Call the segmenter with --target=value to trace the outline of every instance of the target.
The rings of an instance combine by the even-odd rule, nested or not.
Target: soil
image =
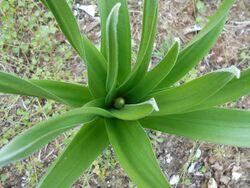
[[[156,149],[156,154],[162,169],[172,183],[177,182],[172,186],[179,188],[185,187],[192,188],[214,188],[218,187],[223,188],[250,188],[250,149],[241,148],[210,144],[202,142],[194,141],[166,134],[149,131],[148,132]],[[249,60],[244,59],[240,56],[243,50],[249,52],[250,48],[250,0],[238,0],[232,9],[224,30],[216,45],[196,69],[195,76],[199,76],[206,73],[217,69],[234,65],[242,69],[246,68],[250,66]],[[162,50],[162,45],[166,40],[170,42],[168,37],[180,37],[183,46],[198,32],[200,25],[195,25],[197,16],[204,18],[212,14],[217,8],[220,1],[214,0],[204,0],[207,9],[202,13],[197,10],[191,0],[159,0],[159,17],[158,32],[154,51],[158,52]],[[101,164],[112,161],[114,165],[108,168],[105,177],[101,178],[95,172],[97,165],[92,166],[86,175],[78,180],[73,187],[106,187],[120,188],[135,187],[115,160],[112,149],[110,147],[110,155],[104,155],[97,163]],[[100,37],[100,31],[98,13],[93,17],[79,9],[79,5],[90,5],[96,3],[92,1],[83,1],[77,0],[74,6],[81,28],[90,39],[98,45]],[[133,30],[133,47],[135,55],[140,39],[140,32],[142,16],[142,0],[136,1],[130,0],[129,4]],[[9,178],[4,184],[0,184],[0,188],[29,187],[23,183],[26,177],[25,172],[19,172],[11,165],[0,170],[0,174],[10,174]],[[41,177],[46,168],[55,159],[59,152],[55,148],[55,142],[62,142],[63,136],[57,138],[54,142],[50,144],[39,153],[34,154],[34,156],[41,155],[42,162],[38,179]],[[235,107],[250,110],[250,96],[247,96],[235,102],[226,105],[229,107]],[[68,66],[75,75],[86,67],[68,62]],[[152,60],[154,65],[159,62],[160,57],[154,54]],[[3,119],[2,125],[6,126]],[[88,177],[86,184],[85,177]],[[59,40],[63,37],[59,35]],[[157,140],[152,138],[157,136]],[[61,148],[65,147],[62,143]]]

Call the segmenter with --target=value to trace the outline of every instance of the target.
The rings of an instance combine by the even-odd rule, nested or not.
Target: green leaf
[[[132,89],[125,95],[129,98],[132,99],[131,102],[136,102],[147,95],[149,93],[165,78],[172,69],[174,67],[176,60],[178,56],[180,44],[179,41],[176,41],[171,48],[167,54],[163,59],[154,69],[147,73],[145,77]]]
[[[61,115],[58,115],[34,126],[16,137],[8,144],[0,150],[0,167],[19,160],[23,159],[37,150],[60,134],[66,131],[75,127],[79,126],[80,123],[87,123],[94,120],[97,117],[113,118],[117,118],[123,120],[135,120],[143,118],[150,114],[154,109],[154,104],[150,101],[135,105],[127,105],[121,110],[117,110],[111,109],[110,111],[97,107],[91,107],[92,104],[98,106],[103,104],[100,100],[95,100],[88,103],[83,107],[71,110]]]
[[[122,121],[114,119],[112,120],[106,120],[106,127],[110,143],[111,143],[115,152],[116,156],[119,161],[121,165],[138,187],[143,188],[153,188],[162,187],[166,188],[170,187],[160,168],[153,151],[149,140],[146,134],[139,123],[135,121]]]
[[[98,100],[94,100],[86,104],[83,108],[87,109],[90,112],[97,115],[108,118],[115,118],[123,120],[129,120],[127,121],[133,120],[137,120],[145,117],[149,115],[154,111],[157,111],[158,109],[157,105],[154,99],[151,99],[147,101],[141,103],[135,104],[128,104],[124,106],[124,107],[120,109],[111,108],[108,110],[104,110],[105,106],[103,106],[104,102],[104,99],[96,99]],[[94,107],[90,107],[93,106],[98,106],[98,108]]]
[[[43,146],[48,143],[60,134],[73,128],[79,126],[80,123],[87,123],[94,120],[95,116],[88,112],[88,110],[80,109],[75,109],[60,115],[58,115],[31,128],[25,131],[13,139],[13,140],[0,150],[0,167],[8,164],[22,159],[26,157],[39,149]]]
[[[102,0],[99,0],[98,3],[99,3],[101,22],[101,51],[103,55],[107,58],[106,53],[107,55],[106,49],[107,51],[106,45],[107,47],[106,40],[107,35],[106,30],[106,24],[108,16],[111,10],[115,4],[120,3],[121,3],[121,5],[119,13],[117,29],[118,30],[117,34],[118,50],[118,65],[119,63],[118,70],[118,83],[122,83],[131,71],[131,36],[130,25],[128,9],[127,1],[125,0],[110,0],[106,1]]]
[[[49,170],[42,180],[38,186],[40,188],[51,188],[49,187],[58,188],[66,188],[70,187],[76,181],[78,177],[84,173],[84,172],[98,156],[107,147],[109,143],[103,120],[99,119],[88,124],[84,125],[71,142],[70,144],[63,153]]]
[[[119,54],[118,48],[117,25],[118,23],[119,11],[121,4],[117,3],[113,8],[110,13],[107,19],[106,28],[106,34],[107,32],[106,39],[106,53],[108,65],[107,78],[106,86],[108,93],[107,97],[106,98],[106,103],[109,104],[111,103],[114,97],[117,83],[118,69],[118,52]]]
[[[96,97],[102,97],[106,95],[106,90],[105,86],[106,82],[106,60],[102,55],[96,48],[86,37],[81,35],[80,30],[70,8],[65,0],[43,0],[55,17],[62,31],[70,43],[76,50],[83,60],[86,62],[88,70],[88,75],[89,87],[92,94]]]
[[[61,98],[48,90],[46,90],[39,86],[29,81],[24,80],[17,77],[13,75],[6,73],[0,71],[0,92],[5,93],[20,94],[18,95],[32,96],[41,97],[55,100],[69,105],[71,103],[70,102]]]
[[[5,93],[17,94],[22,95],[29,96],[33,96],[55,100],[74,107],[78,107],[82,106],[86,103],[92,99],[91,95],[87,87],[82,86],[75,84],[66,83],[62,82],[45,80],[27,80],[27,81],[19,78],[13,75],[6,73],[0,71],[0,92]]]
[[[160,116],[162,117],[148,117],[144,119],[140,120],[141,124],[146,128],[148,128],[168,133],[177,135],[182,136],[196,140],[201,140],[219,144],[223,144],[242,147],[250,147],[250,111],[245,111],[226,109],[215,108],[211,109],[183,114]]]
[[[181,51],[175,66],[170,73],[162,82],[157,88],[161,88],[169,86],[173,84],[179,80],[189,72],[193,67],[199,63],[202,59],[210,50],[214,45],[222,30],[226,21],[228,13],[230,9],[235,1],[236,0],[224,0],[221,5],[217,11],[211,18],[209,22],[199,34]]]
[[[156,29],[158,12],[158,0],[144,0],[143,22],[142,27],[141,40],[138,54],[135,66],[133,70],[126,81],[121,85],[120,91],[121,93],[125,91],[127,91],[133,87],[134,83],[135,83],[141,80],[145,75],[148,69],[151,58],[156,33]]]
[[[47,4],[46,0],[41,0],[41,1],[44,5],[47,9],[48,8],[48,4]]]
[[[115,117],[122,120],[137,120],[147,116],[151,114],[153,111],[158,110],[158,107],[157,107],[154,99],[149,99],[151,100],[142,103],[136,104],[132,104],[126,105],[121,109],[120,110],[112,109],[110,111],[114,117]]]
[[[88,88],[78,84],[67,83],[58,81],[44,80],[31,80],[32,83],[46,90],[62,99],[74,107],[80,107],[91,100],[92,100],[92,98],[91,93],[90,93]]]
[[[210,97],[200,104],[196,106],[193,107],[192,110],[197,110],[209,108],[217,105],[221,105],[227,102],[228,102],[239,99],[241,97],[249,94],[250,92],[250,69],[246,69],[248,70],[243,71],[240,78],[235,78],[231,81],[224,87],[218,92]]]
[[[153,94],[150,97],[154,96],[159,107],[160,111],[152,114],[157,116],[169,114],[173,114],[186,112],[193,107],[201,103],[211,96],[218,92],[221,89],[236,76],[239,76],[239,71],[236,67],[232,67],[227,69],[224,69],[211,73],[199,78],[187,83],[175,88],[166,89],[165,91],[161,91]]]
[[[125,105],[122,109],[114,109],[116,108],[104,109],[106,108],[104,104],[104,99],[99,99],[91,101],[90,102],[85,104],[81,109],[86,112],[90,114],[107,118],[115,118],[123,120],[129,120],[127,121],[133,120],[137,120],[145,117],[149,115],[154,111],[158,111],[158,107],[154,99],[153,98],[149,100],[141,103],[135,104],[129,104]]]

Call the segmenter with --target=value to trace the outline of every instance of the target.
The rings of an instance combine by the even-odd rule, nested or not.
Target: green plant
[[[131,42],[129,16],[126,0],[119,0],[99,1],[101,17],[101,28],[102,32],[100,53],[96,48],[86,37],[81,35],[78,27],[66,0],[41,0],[44,4],[54,15],[65,36],[87,65],[88,73],[88,86],[47,80],[24,80],[0,71],[0,92],[31,96],[50,99],[57,101],[72,107],[69,111],[51,118],[31,128],[19,135],[0,150],[0,167],[22,159],[33,153],[60,134],[71,129],[84,124],[66,149],[40,182],[39,187],[69,187],[90,165],[110,143],[121,165],[138,187],[170,187],[158,164],[148,138],[143,128],[147,128],[178,135],[197,140],[203,140],[215,143],[246,147],[250,147],[250,112],[246,111],[215,107],[250,93],[250,69],[244,71],[241,75],[236,67],[216,71],[179,86],[174,85],[190,71],[211,49],[222,30],[231,6],[235,0],[225,0],[204,29],[181,51],[178,40],[174,43],[160,63],[153,70],[148,71],[156,30],[158,0],[145,0],[141,41],[135,66],[131,70]]]

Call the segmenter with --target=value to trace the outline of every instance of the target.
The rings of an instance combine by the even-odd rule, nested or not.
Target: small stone
[[[177,185],[180,180],[180,179],[179,175],[173,175],[172,177],[171,175],[170,182],[169,180],[170,185]]]
[[[97,9],[96,5],[81,5],[80,4],[79,9],[82,10],[88,14],[93,17],[95,17],[96,11],[96,7]]]
[[[196,163],[192,163],[189,167],[188,169],[188,173],[193,173],[196,165]]]
[[[73,12],[74,17],[75,16],[79,15],[78,14],[78,13],[75,9]]]
[[[203,65],[202,64],[199,68],[201,72],[205,71],[206,67]]]
[[[197,159],[200,158],[200,157],[202,153],[200,149],[197,149],[195,156]]]
[[[169,154],[168,153],[166,161],[169,165],[172,160],[173,159],[171,155]]]
[[[238,181],[242,175],[241,173],[237,172],[232,172],[232,179],[236,181]]]
[[[217,58],[217,63],[220,63],[224,61],[224,58],[220,56],[220,57]]]
[[[196,172],[195,175],[196,176],[200,177],[205,176],[200,172]]]
[[[214,178],[211,178],[208,183],[208,188],[217,188],[217,184]]]
[[[228,184],[230,181],[231,180],[230,177],[226,176],[222,176],[220,179],[220,182],[226,185],[228,185]]]
[[[240,167],[234,166],[232,170],[232,180],[238,181],[242,175],[239,171],[240,169]]]

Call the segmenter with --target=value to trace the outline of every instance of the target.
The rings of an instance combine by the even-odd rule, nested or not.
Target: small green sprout
[[[125,102],[124,98],[120,97],[119,97],[115,99],[114,103],[114,107],[117,109],[122,109],[124,107],[125,103]]]

